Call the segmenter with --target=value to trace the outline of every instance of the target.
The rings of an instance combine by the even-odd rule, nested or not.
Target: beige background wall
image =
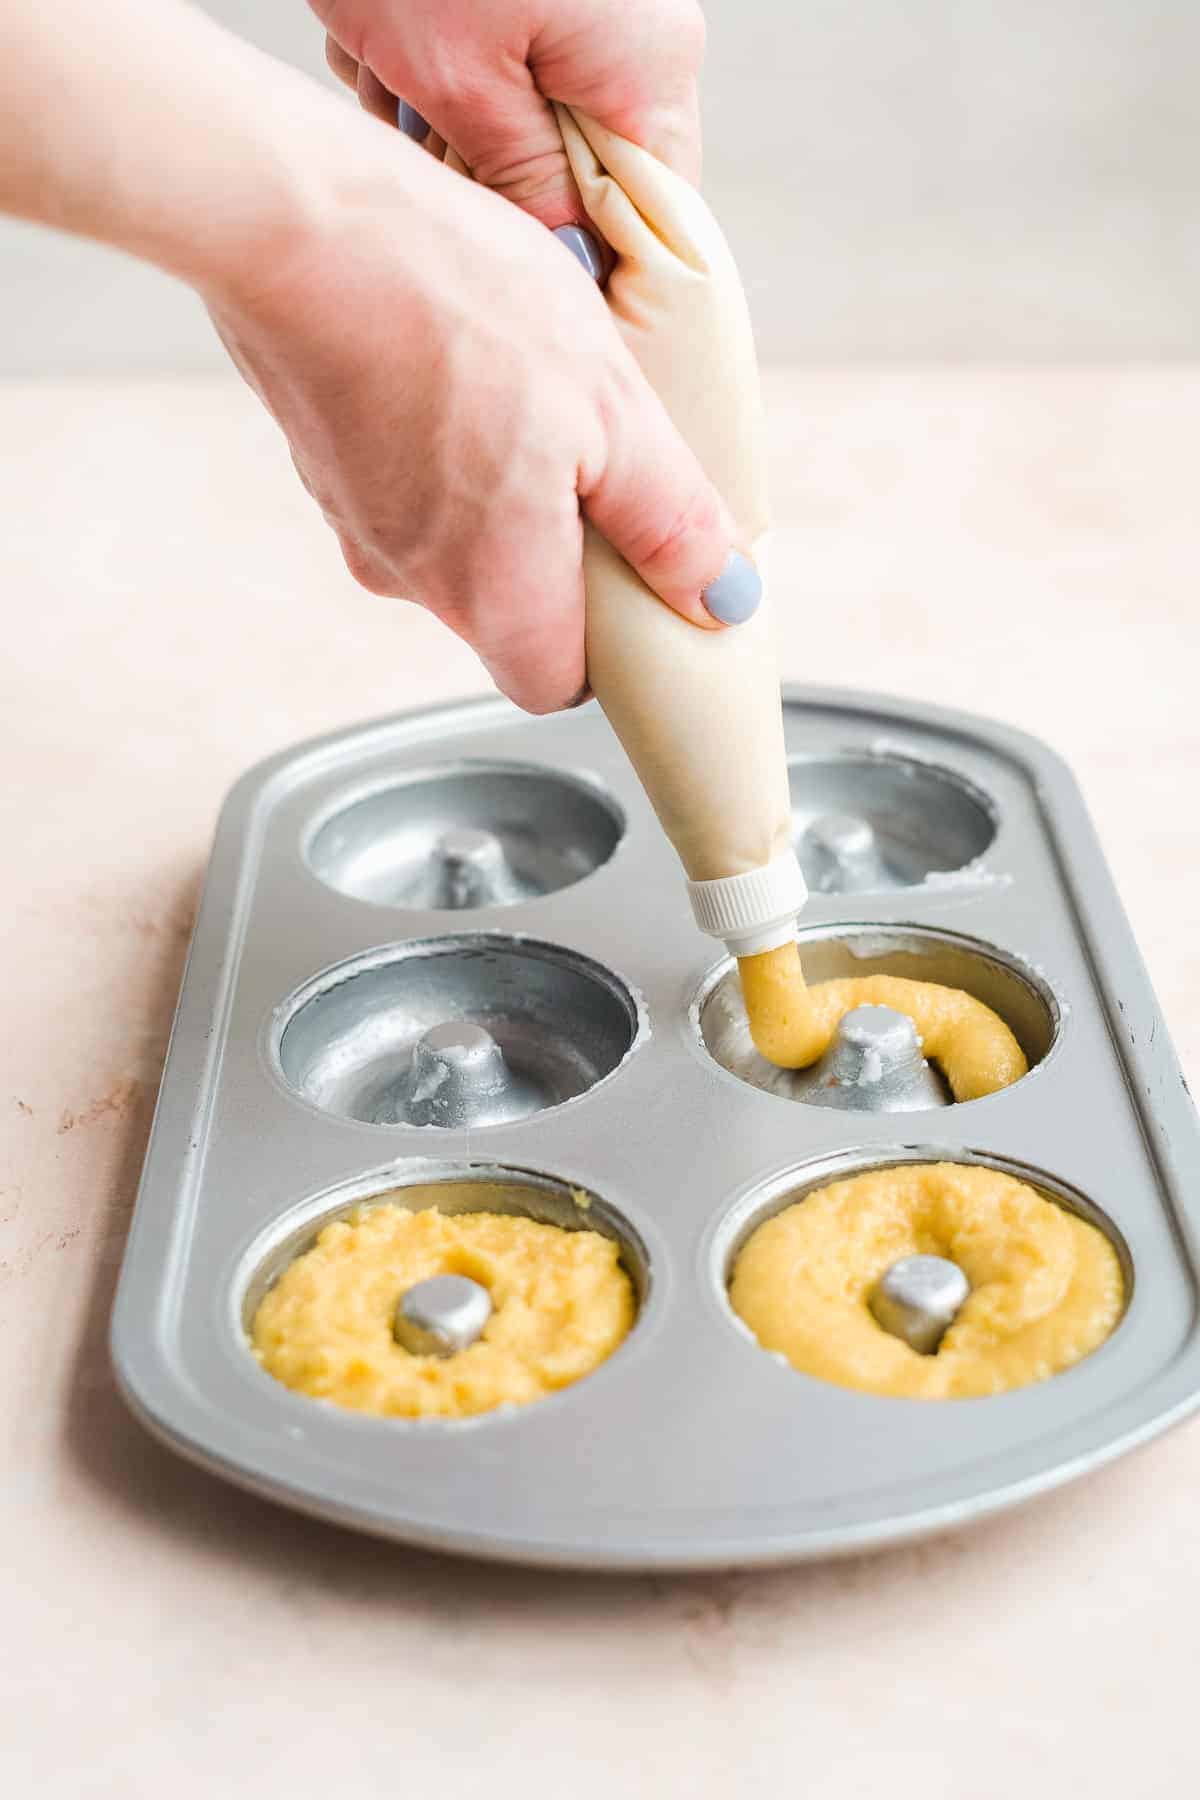
[[[707,191],[736,243],[766,357],[810,360],[1175,358],[1200,353],[1200,128],[1195,95],[1200,56],[1200,3],[1181,0],[709,0],[710,53],[706,79]],[[0,222],[0,374],[203,368],[221,362],[196,302],[165,280],[99,250]],[[275,53],[323,74],[320,33],[303,0],[207,0],[208,10]]]

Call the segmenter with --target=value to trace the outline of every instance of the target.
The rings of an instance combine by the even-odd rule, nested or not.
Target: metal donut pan
[[[1200,1231],[1200,1127],[1163,1020],[1075,782],[1057,755],[1033,737],[961,713],[853,692],[789,686],[783,695],[798,839],[817,882],[800,924],[823,970],[878,966],[979,973],[979,994],[1006,1005],[1035,1065],[1013,1088],[963,1105],[899,1114],[829,1110],[750,1087],[711,1058],[700,1026],[724,960],[692,924],[679,867],[617,742],[597,706],[538,720],[492,698],[406,714],[295,747],[251,769],[231,791],[220,818],[181,993],[112,1320],[111,1351],[121,1391],[148,1428],[187,1458],[254,1492],[343,1525],[433,1549],[563,1568],[643,1570],[765,1565],[857,1552],[962,1525],[1080,1476],[1162,1431],[1200,1403],[1197,1278]],[[1101,1349],[1053,1379],[988,1399],[929,1402],[856,1393],[803,1376],[762,1351],[731,1313],[724,1288],[730,1259],[757,1219],[847,1170],[910,1160],[984,1161],[1019,1175],[1111,1232],[1130,1290],[1124,1319]],[[245,1331],[257,1295],[327,1219],[398,1188],[408,1203],[515,1210],[617,1236],[640,1303],[631,1336],[595,1373],[537,1403],[450,1422],[373,1418],[293,1393],[261,1370]],[[416,1123],[378,1103],[416,968],[421,1021],[479,1011],[511,1033],[538,1110],[479,1122]],[[828,853],[846,815],[874,818],[876,861],[832,880]]]

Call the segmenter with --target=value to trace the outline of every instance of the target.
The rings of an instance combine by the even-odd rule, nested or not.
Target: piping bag
[[[751,620],[715,633],[695,627],[662,602],[598,532],[585,522],[586,652],[589,683],[621,742],[683,867],[696,924],[738,958],[754,1042],[768,1058],[794,1066],[816,1059],[824,1043],[811,1022],[796,944],[796,915],[808,894],[794,849],[779,677],[767,592]],[[615,324],[675,424],[724,498],[764,579],[768,515],[758,375],[749,316],[733,257],[701,194],[645,150],[569,108],[555,110],[570,164],[588,216],[617,259],[605,292]]]

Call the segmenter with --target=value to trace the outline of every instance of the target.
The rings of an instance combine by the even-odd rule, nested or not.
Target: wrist
[[[298,74],[265,58],[255,86],[256,106],[252,123],[230,120],[230,133],[216,150],[225,166],[220,208],[197,231],[190,219],[168,232],[153,259],[192,284],[216,310],[256,304],[289,269],[326,266],[344,252],[347,234],[360,207],[378,221],[380,196],[410,237],[422,237],[422,222],[436,215],[444,198],[429,191],[446,173],[416,146]]]
[[[101,10],[90,0],[56,0],[54,8],[0,8],[0,60],[22,72],[7,88],[0,114],[0,210],[92,238],[160,266],[218,302],[265,275],[281,248],[313,232],[336,211],[340,165],[355,161],[396,170],[401,192],[429,160],[314,82],[242,41],[190,6],[162,6],[162,0],[119,0]]]
[[[356,132],[365,121],[306,77],[238,42],[223,72],[211,71],[206,93],[194,94],[186,116],[169,130],[162,180],[138,200],[134,215],[122,222],[122,246],[194,286],[209,303],[233,304],[254,288],[295,243],[315,236],[335,204],[330,172],[336,165],[340,132]]]

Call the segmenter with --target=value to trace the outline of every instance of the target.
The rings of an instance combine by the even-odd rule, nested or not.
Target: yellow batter
[[[937,1399],[989,1395],[1041,1381],[1081,1360],[1110,1336],[1124,1309],[1124,1286],[1118,1257],[1104,1233],[1007,1175],[982,1167],[941,1163],[880,1169],[824,1187],[770,1219],[752,1234],[737,1259],[730,1292],[732,1305],[765,1349],[781,1353],[797,1370],[839,1385],[885,1395]],[[878,1325],[867,1303],[877,1281],[898,1258],[918,1253],[938,1255],[959,1264],[972,1290],[935,1353],[924,1356]]]
[[[1028,1072],[1027,1060],[1008,1026],[986,1005],[964,991],[935,984],[882,975],[832,980],[807,988],[794,941],[773,950],[739,959],[738,967],[752,1038],[761,1055],[780,1068],[801,1068],[817,1061],[829,1046],[838,1022],[847,1011],[864,1004],[886,1006],[911,1016],[923,1043],[924,1054],[942,1069],[956,1102],[978,1098],[1008,1086]]]
[[[614,1351],[633,1326],[635,1297],[614,1241],[594,1231],[567,1230],[524,1217],[484,1213],[450,1214],[389,1204],[359,1206],[347,1219],[325,1226],[313,1247],[293,1262],[263,1299],[253,1320],[252,1345],[262,1367],[290,1388],[359,1411],[398,1417],[465,1417],[506,1404],[527,1404],[588,1374]],[[494,1311],[476,1344],[445,1359],[412,1354],[394,1341],[392,1325],[399,1296],[419,1280],[446,1274],[465,1275],[489,1289]]]

